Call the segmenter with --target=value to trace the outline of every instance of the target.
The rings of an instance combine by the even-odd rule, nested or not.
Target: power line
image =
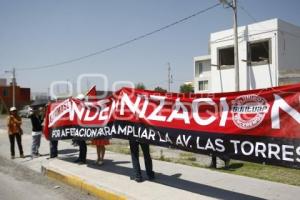
[[[110,51],[129,44],[139,40],[150,36],[154,34],[164,30],[195,17],[212,9],[220,5],[220,2],[209,7],[199,11],[191,15],[174,22],[164,26],[152,31],[129,40],[120,43],[105,49],[92,53],[86,55],[71,59],[52,64],[45,65],[34,67],[22,68],[16,69],[19,71],[36,70],[50,68],[59,66],[75,62],[94,56]]]
[[[175,79],[172,80],[175,82],[186,82],[188,80]]]
[[[148,86],[148,87],[159,86],[162,84],[164,84],[168,82],[168,80],[164,80],[164,81],[153,83],[149,85]]]
[[[258,21],[254,16],[250,14],[251,13],[247,11],[246,8],[242,7],[244,6],[239,5],[239,9],[240,8],[247,14],[245,15],[249,15],[247,16],[252,19],[254,22],[258,22]]]
[[[245,7],[241,6],[238,6],[245,12],[243,13],[247,13],[245,14],[255,22],[259,22],[258,21]],[[279,32],[285,33],[292,36],[299,38],[300,38],[300,35],[294,34],[286,31],[280,30]],[[264,28],[266,27],[259,25]],[[274,31],[276,30],[271,30]]]
[[[243,7],[239,2],[238,7],[243,10],[245,14],[255,22],[259,22],[258,21],[245,7]],[[231,34],[233,35],[229,35],[218,39],[210,42],[212,43],[216,43],[220,41],[225,41],[224,39],[232,40],[232,37],[235,35]],[[271,30],[274,31],[276,30]]]
[[[238,6],[253,22],[258,23],[259,21],[247,10],[244,6],[240,5],[242,3],[239,3]],[[232,40],[233,36],[233,34],[226,36],[219,38],[213,41],[210,41],[210,43],[215,43],[227,41]],[[262,28],[266,30],[266,31],[254,34],[248,34],[248,36],[250,36],[262,34],[266,33],[271,32],[277,31],[277,29],[273,29],[267,30],[269,29],[264,26],[260,25],[258,25]],[[300,38],[300,36],[286,31],[280,30],[280,32],[288,34],[295,37]],[[239,38],[243,38],[243,36],[239,36]]]

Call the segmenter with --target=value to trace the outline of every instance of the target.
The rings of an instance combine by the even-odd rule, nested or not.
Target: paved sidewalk
[[[111,152],[107,152],[105,158],[106,158],[104,166],[95,166],[96,153],[94,148],[88,148],[88,160],[86,165],[79,165],[71,162],[76,159],[78,152],[69,142],[59,141],[59,158],[48,160],[49,146],[48,142],[43,137],[40,152],[45,155],[34,159],[27,157],[25,159],[17,158],[14,161],[40,172],[42,168],[45,174],[80,188],[105,199],[168,199],[172,200],[179,199],[286,199],[295,199],[300,193],[300,187],[283,184],[240,176],[228,174],[207,169],[193,167],[177,164],[154,160],[154,169],[156,173],[156,178],[153,182],[146,180],[140,184],[130,179],[132,171],[130,156]],[[0,129],[0,155],[10,158],[9,143],[6,131]],[[31,139],[31,135],[23,135],[23,146],[25,155],[30,155]],[[144,170],[143,162],[141,158],[141,165]],[[145,171],[143,171],[145,177]]]

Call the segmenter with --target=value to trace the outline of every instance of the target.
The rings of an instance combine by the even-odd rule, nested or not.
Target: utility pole
[[[15,94],[16,80],[15,72],[15,68],[14,67],[12,71],[13,77],[12,81],[13,87],[13,106],[15,107],[16,106],[15,101]]]
[[[50,88],[48,86],[47,91],[47,100],[51,100],[50,92]]]
[[[172,78],[173,80],[173,78],[171,74],[171,67],[169,62],[167,63],[168,67],[168,92],[170,92],[171,84],[173,82]]]
[[[11,71],[8,70],[4,72],[7,73],[11,73],[12,75],[12,106],[14,107],[16,106],[15,101],[15,94],[16,80],[15,69],[14,67]]]
[[[66,83],[67,83],[66,86],[66,93],[69,94],[69,80],[67,78]]]
[[[233,0],[232,6],[234,14],[234,25],[233,23],[234,29],[234,52],[235,60],[234,58],[235,68],[235,91],[239,91],[240,89],[239,72],[239,64],[238,47],[238,38],[237,21],[237,4],[236,0]]]
[[[72,93],[73,97],[76,93],[75,86],[75,80],[73,78],[72,83],[72,89],[73,87]]]
[[[238,47],[238,40],[237,19],[237,2],[236,0],[232,0],[232,2],[230,3],[226,0],[218,0],[222,3],[227,5],[233,9],[233,23],[234,41],[234,57],[235,75],[235,91],[239,91],[240,89],[239,72],[239,64]]]

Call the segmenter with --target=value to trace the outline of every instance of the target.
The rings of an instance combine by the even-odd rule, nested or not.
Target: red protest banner
[[[296,167],[300,167],[300,84],[265,89],[227,93],[195,94],[191,95],[172,93],[162,93],[146,90],[139,90],[128,88],[123,88],[105,99],[84,101],[72,98],[63,101],[49,104],[46,120],[50,140],[64,139],[78,137],[85,139],[90,139],[108,137],[114,137],[126,139],[133,139],[152,144],[164,146],[172,146],[184,150],[207,154],[225,154],[229,157],[244,160]]]

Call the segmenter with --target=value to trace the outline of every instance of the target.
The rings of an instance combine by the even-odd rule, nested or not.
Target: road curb
[[[52,178],[69,185],[77,188],[81,190],[82,191],[87,192],[92,195],[104,200],[127,200],[128,198],[123,195],[117,193],[94,185],[77,176],[72,175],[68,175],[64,173],[57,170],[51,169],[50,167],[48,168],[42,165],[41,168],[42,174],[48,177]]]

